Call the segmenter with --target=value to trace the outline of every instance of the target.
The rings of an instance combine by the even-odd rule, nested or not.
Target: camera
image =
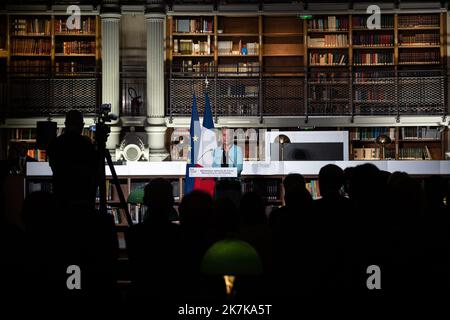
[[[110,122],[114,120],[117,120],[118,117],[110,112],[111,112],[111,104],[109,103],[107,104],[102,104],[98,107],[97,112],[98,123],[103,123]]]
[[[107,104],[102,104],[98,107],[96,111],[97,117],[95,125],[95,140],[98,142],[105,143],[110,132],[110,128],[105,123],[113,121],[118,119],[117,115],[111,113],[111,104],[109,103]]]

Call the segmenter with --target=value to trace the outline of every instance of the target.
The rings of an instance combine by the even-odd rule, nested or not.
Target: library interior
[[[450,120],[449,113],[450,1],[380,0],[376,1],[302,0],[83,0],[5,1],[0,4],[0,157],[1,169],[0,222],[1,251],[2,296],[36,302],[59,298],[64,303],[99,308],[115,306],[126,311],[148,304],[170,316],[224,314],[233,310],[212,310],[207,306],[249,303],[239,314],[276,317],[294,307],[288,301],[356,296],[370,299],[403,296],[450,296]]]

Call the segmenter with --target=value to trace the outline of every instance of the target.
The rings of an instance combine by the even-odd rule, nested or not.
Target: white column
[[[161,161],[167,157],[168,153],[165,147],[165,138],[166,127],[164,117],[164,68],[165,14],[158,12],[146,13],[147,51],[147,101],[146,116],[147,118],[146,129],[150,151],[150,161]]]
[[[120,90],[119,53],[119,24],[121,15],[117,13],[101,13],[102,35],[102,99],[102,103],[111,103],[111,112],[119,116]],[[107,147],[113,155],[116,147],[120,142],[120,132],[121,130],[119,120],[111,122],[111,132],[108,138],[106,147]]]

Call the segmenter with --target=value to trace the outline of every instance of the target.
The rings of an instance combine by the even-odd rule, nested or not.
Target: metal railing
[[[60,116],[64,115],[68,110],[77,109],[86,115],[94,115],[96,107],[100,100],[101,78],[100,74],[94,71],[70,72],[56,72],[50,69],[36,71],[27,70],[27,72],[14,70],[9,70],[6,76],[4,84],[2,83],[3,92],[1,114],[5,118],[9,117]]]
[[[448,102],[448,76],[445,67],[416,70],[393,68],[388,70],[358,67],[351,71],[320,68],[312,70],[272,70],[263,72],[254,68],[247,72],[218,72],[218,70],[208,70],[204,72],[178,72],[169,73],[166,78],[166,114],[169,118],[190,116],[191,112],[193,94],[196,94],[199,113],[202,114],[204,106],[204,91],[208,91],[214,117],[225,116],[254,117],[283,116],[345,116],[368,115],[447,115],[449,111]],[[60,73],[54,70],[22,73],[9,70],[0,82],[0,116],[4,118],[11,117],[50,116],[64,115],[69,109],[78,109],[86,115],[93,115],[101,99],[101,73],[95,72]],[[140,71],[121,73],[121,116],[139,116],[145,114],[146,100],[146,82],[145,69]],[[137,104],[133,102],[133,98],[137,98]]]
[[[348,68],[313,68],[297,70],[295,72],[283,70],[277,71],[273,69],[268,72],[259,71],[226,73],[211,68],[203,72],[174,72],[168,75],[168,97],[166,107],[166,115],[170,118],[182,116],[190,116],[192,105],[192,96],[196,93],[199,112],[203,112],[205,89],[208,93],[212,104],[212,110],[215,117],[224,116],[258,117],[273,116],[346,116],[367,115],[447,115],[449,110],[447,102],[447,73],[444,65],[427,69],[416,70],[397,67],[389,69],[356,67],[350,72]],[[209,79],[206,87],[205,79]]]

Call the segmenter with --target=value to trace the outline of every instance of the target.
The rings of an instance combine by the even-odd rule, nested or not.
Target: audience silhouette
[[[138,298],[145,298],[148,302],[163,299],[175,298],[178,289],[180,261],[178,260],[180,255],[180,233],[179,226],[171,222],[171,216],[174,204],[173,191],[172,186],[169,181],[158,177],[147,184],[144,190],[144,204],[147,208],[143,222],[136,225],[131,226],[127,234],[126,241],[134,286],[132,294]]]
[[[5,280],[0,290],[12,297],[43,302],[52,299],[69,303],[75,301],[82,306],[108,306],[119,301],[159,307],[165,303],[187,303],[239,301],[251,298],[290,301],[307,298],[375,297],[382,298],[438,296],[447,298],[450,287],[449,183],[441,177],[432,176],[420,181],[403,172],[387,173],[368,163],[344,170],[332,164],[324,166],[319,173],[320,198],[313,200],[306,187],[305,178],[299,174],[288,174],[283,181],[284,205],[266,214],[267,204],[258,192],[250,192],[242,195],[237,208],[235,200],[224,197],[213,200],[209,194],[197,190],[185,195],[178,207],[179,221],[172,221],[176,211],[171,182],[162,178],[153,179],[145,186],[144,203],[147,209],[143,222],[132,226],[126,232],[126,245],[130,268],[131,286],[119,297],[116,283],[117,235],[110,218],[99,215],[90,202],[59,204],[74,188],[66,189],[59,162],[66,147],[62,139],[85,145],[91,157],[96,157],[92,146],[70,131],[54,145],[52,164],[55,175],[55,195],[42,191],[29,194],[23,204],[23,228],[6,223],[4,209],[1,205],[1,248],[4,255],[0,267]],[[205,252],[216,242],[225,239],[240,239],[251,245],[261,257],[264,274],[256,277],[237,277],[234,297],[226,297],[224,277],[201,274],[200,267]],[[68,265],[79,265],[84,273],[81,292],[69,291],[66,287]],[[378,266],[382,273],[382,290],[368,290],[368,266]],[[95,173],[94,164],[87,160],[85,164]],[[8,168],[4,166],[2,177],[6,176]],[[79,184],[87,177],[77,177]]]

